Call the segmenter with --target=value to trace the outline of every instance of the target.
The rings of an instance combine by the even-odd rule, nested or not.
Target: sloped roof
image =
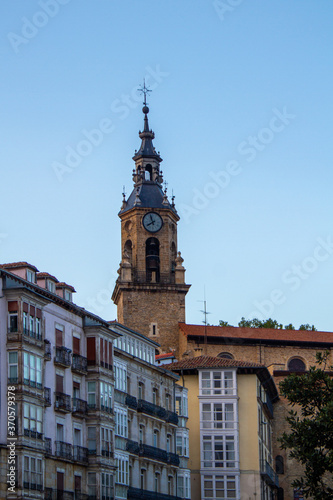
[[[27,267],[37,272],[38,272],[38,269],[34,266],[25,261],[21,261],[19,262],[9,263],[5,263],[0,265],[1,268],[6,269],[22,268]]]
[[[198,337],[205,337],[205,331],[208,337],[224,339],[224,344],[238,339],[240,341],[266,341],[298,343],[329,344],[333,344],[333,332],[305,331],[262,328],[236,327],[228,326],[224,327],[216,326],[192,325],[183,323],[179,323],[180,330],[185,336]]]
[[[228,359],[209,356],[199,356],[197,357],[184,359],[184,360],[169,364],[163,366],[167,369],[176,371],[182,369],[188,370],[189,369],[214,368],[265,368],[264,365],[256,363],[244,361],[236,360],[232,360]]]

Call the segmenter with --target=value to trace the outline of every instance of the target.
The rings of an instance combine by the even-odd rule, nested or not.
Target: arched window
[[[127,240],[124,247],[124,253],[126,257],[128,257],[130,263],[132,263],[132,244],[131,240]]]
[[[177,256],[177,253],[176,246],[175,242],[172,242],[171,247],[171,271],[174,272],[175,270],[176,265],[175,260]]]
[[[151,164],[147,164],[145,168],[145,180],[152,180],[152,166]]]
[[[279,474],[284,474],[284,460],[282,456],[281,455],[277,455],[275,459],[275,463],[276,473]]]
[[[230,359],[230,360],[234,359],[233,355],[227,352],[223,352],[219,354],[218,353],[217,357],[226,359]]]
[[[152,237],[147,239],[146,244],[146,278],[148,282],[159,282],[160,278],[160,269],[159,246],[159,240]]]
[[[306,370],[306,367],[304,362],[299,358],[292,358],[288,363],[288,370],[291,372],[302,372]]]

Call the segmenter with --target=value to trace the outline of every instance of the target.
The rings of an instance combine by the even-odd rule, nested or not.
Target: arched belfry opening
[[[130,264],[132,264],[132,244],[131,240],[127,240],[124,247],[124,253],[125,257],[129,259]]]
[[[147,282],[160,282],[160,265],[159,248],[160,246],[158,238],[151,237],[146,240],[146,278]]]
[[[145,168],[145,180],[151,181],[152,179],[152,166],[151,164],[147,164]]]
[[[176,263],[177,251],[175,242],[172,242],[171,247],[171,252],[170,257],[171,255],[171,272],[173,276],[175,272]]]

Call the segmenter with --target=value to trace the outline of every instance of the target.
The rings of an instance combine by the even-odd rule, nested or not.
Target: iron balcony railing
[[[54,408],[57,410],[67,412],[71,412],[71,396],[63,393],[57,392],[55,394],[55,399]]]
[[[170,465],[173,465],[178,467],[180,463],[180,459],[179,455],[174,453],[168,452],[167,455],[167,460]]]
[[[73,458],[72,445],[68,443],[61,441],[55,441],[55,455],[58,457],[67,459],[72,460]]]
[[[167,410],[164,408],[149,402],[139,398],[138,403],[137,412],[143,412],[161,419],[166,420],[167,416]]]
[[[75,445],[74,444],[73,451],[73,458],[76,462],[77,461],[85,463],[88,463],[88,450],[87,448]]]
[[[44,387],[44,401],[46,406],[51,406],[51,389],[47,387]]]
[[[67,491],[63,490],[59,490],[50,488],[45,488],[45,497],[44,495],[45,500],[74,500],[74,492]]]
[[[44,341],[44,358],[47,360],[51,360],[51,344],[48,342]]]
[[[78,354],[73,354],[72,363],[72,370],[75,371],[82,373],[87,373],[87,358],[82,356]]]
[[[68,367],[71,365],[71,350],[67,348],[62,346],[63,347],[56,347],[54,362],[63,366]]]
[[[25,437],[29,437],[33,439],[37,439],[42,440],[43,438],[43,434],[39,432],[35,431],[37,430],[32,430],[25,428],[24,431],[24,435]]]
[[[277,474],[266,460],[262,460],[261,463],[261,474],[266,482],[271,485],[275,486],[277,489],[279,486],[279,479]]]
[[[167,415],[166,420],[167,422],[176,425],[178,425],[178,417],[177,413],[169,411],[167,411]]]
[[[181,498],[177,496],[168,495],[157,492],[150,491],[132,487],[129,487],[127,495],[127,499],[130,500],[181,500]]]
[[[45,438],[45,453],[48,455],[52,455],[52,443],[51,438]]]
[[[136,441],[130,440],[128,439],[126,443],[126,451],[127,451],[134,454],[138,455],[140,451],[140,445]]]
[[[73,398],[72,401],[72,409],[73,413],[84,415],[87,413],[87,402],[83,400],[77,398]]]
[[[126,397],[125,402],[128,407],[132,409],[136,410],[138,406],[138,403],[136,397],[132,396],[133,395],[126,394]]]

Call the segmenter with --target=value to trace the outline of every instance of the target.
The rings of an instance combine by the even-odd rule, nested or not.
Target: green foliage
[[[221,320],[219,322],[219,326],[223,327],[228,326],[230,326],[228,322]]]
[[[302,324],[301,326],[300,324],[299,330],[313,331],[317,331],[317,330],[313,324],[312,326],[308,324]]]
[[[238,324],[239,327],[260,328],[268,328],[279,329],[283,329],[283,325],[278,323],[277,321],[270,318],[266,320],[260,320],[257,318],[255,318],[251,320],[246,320],[243,316]]]
[[[295,330],[295,327],[290,323],[289,325],[285,325],[284,329],[289,330]]]
[[[283,433],[279,440],[283,449],[291,450],[289,456],[295,459],[304,466],[304,472],[301,478],[293,482],[294,488],[302,488],[306,498],[311,497],[315,500],[333,500],[333,494],[332,484],[333,476],[333,381],[329,373],[325,371],[328,361],[329,351],[317,354],[317,366],[311,367],[309,371],[300,375],[292,374],[287,377],[279,384],[282,395],[287,398],[292,409],[286,418],[291,431]]]

